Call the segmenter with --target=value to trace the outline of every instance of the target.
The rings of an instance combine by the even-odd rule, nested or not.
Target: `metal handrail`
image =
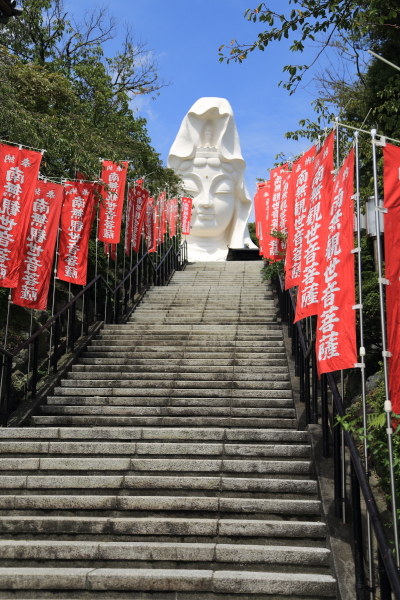
[[[128,294],[126,289],[124,301],[124,309],[126,314],[135,308],[136,302],[128,307],[128,301],[132,299],[132,283],[126,287],[126,283],[140,266],[143,265],[142,276],[146,273],[144,281],[145,287],[144,293],[148,288],[149,280],[155,285],[163,285],[167,282],[165,275],[163,280],[159,277],[158,270],[154,265],[147,251],[132,268],[129,272],[113,290],[102,275],[98,274],[41,327],[13,351],[0,348],[0,353],[3,357],[0,361],[1,366],[6,368],[5,389],[3,404],[3,426],[7,426],[11,394],[11,378],[13,358],[23,350],[33,344],[33,359],[31,397],[35,398],[38,379],[38,358],[39,336],[46,330],[55,326],[53,360],[53,369],[56,374],[59,355],[59,337],[60,317],[70,309],[71,321],[67,328],[67,336],[65,344],[66,351],[68,346],[68,331],[71,335],[69,347],[73,350],[75,341],[82,336],[84,329],[88,334],[89,321],[88,312],[86,312],[86,318],[82,313],[82,333],[76,337],[75,321],[76,303],[81,297],[86,298],[86,294],[95,287],[96,298],[98,290],[99,303],[101,307],[101,289],[104,284],[106,299],[105,304],[95,316],[94,322],[104,313],[105,322],[111,317],[111,322],[118,323],[120,315],[120,291],[124,286],[130,290]],[[185,240],[175,252],[174,245],[169,248],[159,265],[163,264],[164,260],[173,250],[176,258],[180,256],[182,250],[186,244]],[[146,268],[145,259],[149,259],[154,271],[151,277]],[[173,259],[166,270],[170,269],[172,274],[176,263]],[[114,308],[113,313],[110,317],[111,298],[114,298]],[[27,385],[30,377],[30,370],[28,366]],[[50,362],[51,348],[49,354],[49,370]],[[88,311],[88,302],[84,309]],[[137,289],[135,283],[133,289]]]
[[[344,430],[344,434],[358,483],[361,489],[379,549],[381,559],[396,600],[400,600],[400,583],[399,574],[392,555],[392,551],[382,523],[377,505],[363,467],[360,455],[355,442],[350,432]],[[345,416],[341,395],[332,373],[328,373],[324,376],[331,389],[335,408],[341,419]],[[315,349],[315,344],[313,340],[307,345],[300,322],[297,322],[297,333],[303,355],[302,360],[308,360],[310,355]],[[323,436],[323,449],[329,444],[328,435],[328,412],[323,410],[322,432]],[[279,274],[278,279],[279,284],[278,295],[283,307],[285,301],[282,299],[285,292],[283,279]],[[364,594],[365,585],[357,580],[357,563],[356,565],[356,586],[357,598]],[[295,315],[296,305],[293,290],[286,290],[291,301],[292,309]],[[361,560],[358,567],[364,569]],[[305,384],[301,379],[300,387]],[[324,452],[325,458],[330,454]],[[390,594],[384,598],[391,598]],[[321,384],[321,395],[323,386]],[[308,375],[308,385],[310,380]]]

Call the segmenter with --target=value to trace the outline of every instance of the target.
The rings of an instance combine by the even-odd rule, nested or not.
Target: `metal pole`
[[[400,569],[400,560],[398,530],[397,515],[396,490],[393,457],[392,435],[393,433],[391,419],[392,406],[389,393],[388,360],[389,353],[387,349],[386,332],[385,307],[385,299],[384,286],[387,281],[383,278],[382,267],[382,254],[380,228],[378,185],[376,142],[376,129],[371,130],[372,143],[373,165],[374,189],[375,211],[375,219],[377,238],[378,274],[380,305],[380,310],[382,341],[382,352],[384,371],[385,393],[386,398],[384,408],[386,415],[386,427],[388,442],[388,446],[390,477],[391,499],[394,537],[396,561],[397,568]]]
[[[96,232],[95,253],[95,277],[97,277],[98,271],[98,245],[99,239],[98,241],[99,225],[99,208],[97,205],[96,212]],[[97,315],[97,282],[96,280],[95,287],[95,297],[94,301],[95,309],[94,312],[96,317]]]
[[[362,273],[361,236],[361,219],[360,196],[359,163],[359,155],[358,132],[356,132],[354,138],[355,160],[355,172],[356,192],[355,196],[357,215],[357,247],[356,251],[357,255],[358,275],[358,299],[360,347],[359,351],[360,361],[362,396],[363,428],[363,440],[364,462],[365,473],[368,481],[370,476],[368,460],[367,419],[366,385],[365,376],[365,361],[364,332],[363,304]],[[373,592],[375,576],[373,566],[373,541],[372,537],[371,520],[367,512],[367,541],[368,553],[370,600],[374,600],[374,592]]]
[[[27,373],[26,388],[26,392],[25,396],[27,397],[28,393],[29,385],[30,361],[31,363],[31,344],[29,344],[28,349],[28,358]],[[33,319],[33,309],[30,309],[30,324],[29,339],[32,335]]]
[[[59,238],[61,229],[58,227],[56,244],[55,261],[54,266],[53,285],[52,302],[51,317],[54,317],[55,301],[56,280],[57,276],[58,256],[59,242]],[[50,328],[49,350],[48,369],[48,374],[50,373],[51,359],[51,350],[52,344],[53,330],[54,322]]]
[[[10,310],[10,306],[12,302],[11,299],[11,289],[10,287],[9,292],[7,304],[7,311],[6,324],[4,342],[3,348],[6,350],[9,322]],[[3,382],[4,376],[3,378],[5,368],[7,368],[6,363],[6,362],[3,355],[4,365],[1,371],[0,392],[0,400],[1,402],[3,387]]]
[[[69,333],[70,315],[70,309],[68,309],[67,312],[67,322],[66,339],[65,354],[69,353],[68,352]],[[70,301],[71,297],[71,282],[69,282],[68,289],[68,302]]]
[[[359,484],[352,460],[350,460],[351,491],[353,516],[353,531],[354,551],[356,599],[359,600],[364,600],[365,579],[364,572],[363,555],[362,530],[360,496],[360,488]]]

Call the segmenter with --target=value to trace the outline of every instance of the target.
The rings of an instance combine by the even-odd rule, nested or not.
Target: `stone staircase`
[[[308,434],[297,430],[281,326],[277,324],[271,291],[260,281],[259,262],[196,263],[174,276],[168,287],[151,289],[127,325],[106,326],[89,348],[28,428],[0,429],[0,599],[60,599],[210,600],[217,598],[243,600],[336,597],[336,581],[331,577],[330,558],[310,453]]]

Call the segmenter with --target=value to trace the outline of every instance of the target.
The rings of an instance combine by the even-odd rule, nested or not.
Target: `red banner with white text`
[[[281,221],[284,222],[286,229],[286,202],[288,187],[288,180],[291,174],[287,169],[287,163],[270,171],[270,187],[269,191],[271,196],[270,201],[269,219],[266,225],[268,238],[266,241],[264,256],[272,261],[281,261],[283,257],[282,253],[283,247],[282,240],[275,237],[270,234],[276,232],[281,232],[280,227]],[[281,206],[283,194],[284,196],[284,202],[285,206]],[[283,208],[283,215],[281,218],[281,208]]]
[[[329,203],[331,198],[333,186],[333,164],[334,132],[332,132],[325,141],[315,158],[309,191],[309,201],[303,241],[303,249],[301,265],[301,278],[298,289],[295,322],[304,318],[318,313],[318,307],[321,296],[321,289],[323,284],[321,266],[325,246],[328,234],[329,212]]]
[[[51,275],[64,192],[64,186],[42,181],[36,181],[35,192],[30,218],[24,241],[21,246],[21,252],[22,260],[18,283],[17,287],[12,290],[12,302],[17,305],[33,309],[46,310]]]
[[[259,244],[259,253],[262,254],[262,247],[263,235],[261,215],[262,215],[263,191],[264,186],[266,182],[258,182],[257,185],[256,193],[254,197],[254,202],[255,224],[255,234],[258,240]]]
[[[279,216],[279,224],[278,229],[281,234],[286,237],[279,240],[279,251],[284,254],[286,250],[287,246],[287,239],[288,231],[287,227],[288,223],[288,207],[292,205],[292,187],[291,183],[292,177],[292,173],[286,170],[282,175],[282,188],[280,205]]]
[[[400,414],[400,227],[400,148],[387,144],[383,149],[384,161],[384,206],[388,211],[384,218],[385,232],[384,236],[385,252],[385,277],[390,282],[386,287],[387,342],[387,347],[392,356],[388,359],[389,369],[389,386],[392,409],[395,414]]]
[[[183,235],[190,235],[190,224],[192,208],[192,198],[182,197],[181,202],[181,231]]]
[[[72,182],[66,182],[66,186],[61,214],[61,230],[59,242],[59,252],[57,272],[57,277],[61,280],[81,285],[86,285],[87,275],[87,264],[89,243],[95,199],[94,193],[95,185],[90,183]]]
[[[102,179],[109,189],[108,191],[102,189],[103,200],[100,205],[99,214],[99,223],[98,240],[109,243],[119,243],[120,238],[122,214],[124,202],[124,195],[128,163],[123,161],[120,166],[110,161],[102,161]]]
[[[1,190],[0,219],[0,286],[12,288],[17,287],[22,257],[21,248],[24,242],[29,222],[36,183],[42,157],[42,153],[7,145],[0,145],[0,186]]]
[[[167,203],[167,219],[169,230],[169,237],[171,238],[176,235],[176,229],[178,213],[178,202],[177,198],[172,198]]]
[[[355,285],[354,256],[352,252],[354,245],[353,217],[354,213],[353,201],[352,197],[354,192],[354,150],[351,150],[337,176],[335,180],[331,199],[328,203],[328,233],[320,266],[322,275],[321,282],[321,294],[318,310],[316,345],[317,364],[319,374],[352,368],[357,361],[356,336],[356,316],[354,308],[355,302]]]
[[[145,217],[147,204],[149,196],[149,192],[145,189],[141,188],[136,188],[133,206],[133,220],[132,243],[132,247],[135,252],[139,252],[141,236],[143,228]]]
[[[292,169],[291,192],[290,201],[288,207],[288,224],[287,228],[288,236],[288,240],[286,253],[285,274],[285,289],[289,289],[294,286],[299,285],[301,273],[301,263],[304,233],[305,229],[310,197],[308,193],[316,148],[315,145],[299,159],[293,163]]]
[[[259,204],[260,231],[261,239],[259,236],[260,244],[260,250],[263,257],[267,259],[271,257],[271,244],[273,249],[275,246],[274,238],[271,237],[271,224],[272,204],[271,181],[267,181],[260,185],[259,192]]]
[[[153,249],[157,241],[154,239],[154,222],[153,224],[154,218],[154,198],[148,198],[146,205],[144,221],[144,230],[146,241],[148,251],[155,251]]]

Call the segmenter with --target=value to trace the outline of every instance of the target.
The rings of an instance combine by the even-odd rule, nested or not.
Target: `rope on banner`
[[[393,453],[392,436],[393,432],[391,420],[392,407],[389,390],[388,363],[388,357],[390,354],[387,349],[386,330],[385,301],[385,297],[384,286],[387,281],[383,278],[382,261],[382,253],[380,229],[380,211],[378,188],[377,155],[376,149],[377,145],[383,145],[382,136],[380,142],[376,139],[377,132],[374,128],[370,131],[372,147],[374,189],[375,217],[375,222],[377,237],[378,279],[380,302],[381,336],[382,334],[382,352],[384,371],[385,393],[386,400],[384,406],[386,417],[389,461],[391,500],[393,520],[393,528],[397,569],[400,569],[400,560],[398,530],[396,493]]]
[[[3,144],[18,146],[20,149],[25,148],[40,152],[43,155],[46,151],[45,149],[41,149],[29,146],[14,142],[8,141],[9,140],[0,139],[0,142],[5,143]]]
[[[5,351],[6,349],[9,323],[10,311],[10,305],[12,304],[11,295],[11,289],[10,287],[9,292],[7,304],[7,310],[6,325],[5,330],[4,345],[3,347]],[[0,399],[2,398],[3,382],[3,377],[4,373],[5,363],[4,364],[1,371],[0,392]]]

